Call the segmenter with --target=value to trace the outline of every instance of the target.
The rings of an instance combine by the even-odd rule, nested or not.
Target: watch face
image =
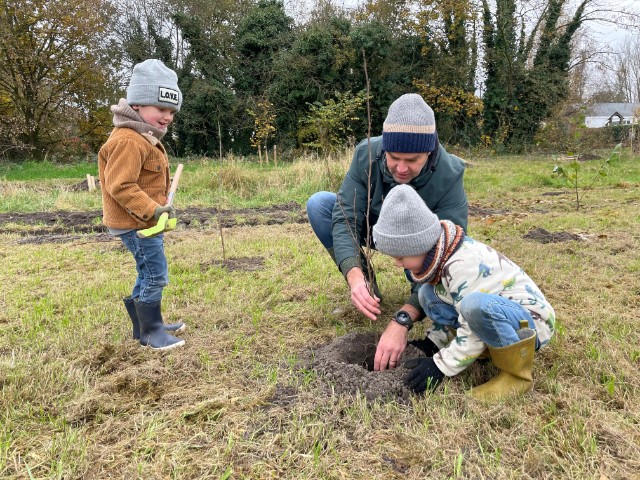
[[[408,328],[409,330],[413,326],[413,322],[409,314],[403,311],[397,312],[394,318],[396,322]]]

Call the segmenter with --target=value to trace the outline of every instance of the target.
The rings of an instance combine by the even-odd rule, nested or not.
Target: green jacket
[[[368,141],[364,140],[356,148],[350,167],[338,193],[338,198],[332,214],[332,231],[335,260],[344,276],[352,267],[360,267],[358,248],[366,243],[369,157]],[[463,184],[464,162],[459,158],[449,153],[439,144],[436,155],[432,155],[418,176],[409,183],[419,194],[431,210],[441,219],[448,219],[467,230],[468,206]],[[385,153],[381,150],[382,136],[371,138],[371,200],[368,226],[370,230],[377,221],[383,200],[392,187],[397,185],[387,167]],[[412,288],[412,295],[408,302],[422,312],[417,299],[417,288]]]

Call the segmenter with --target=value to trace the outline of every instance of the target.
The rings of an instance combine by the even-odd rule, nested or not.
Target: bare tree
[[[628,36],[624,41],[617,59],[616,76],[620,92],[624,94],[626,101],[632,103],[640,102],[640,38]]]

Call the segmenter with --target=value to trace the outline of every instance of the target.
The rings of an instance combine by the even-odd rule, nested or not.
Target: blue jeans
[[[535,324],[529,311],[524,308],[518,303],[498,295],[479,292],[473,292],[464,297],[460,303],[460,312],[471,330],[488,346],[498,348],[508,346],[520,341],[516,332],[520,327],[520,320],[527,320],[531,329],[535,330]],[[459,328],[458,313],[453,306],[444,302],[435,294],[433,286],[426,284],[419,289],[419,301],[426,314],[434,323]],[[536,351],[539,347],[539,342],[536,337]]]
[[[332,225],[332,214],[335,203],[337,199],[337,195],[331,192],[321,191],[312,195],[307,202],[307,213],[311,227],[318,238],[326,249],[333,248]]]
[[[126,247],[132,254],[136,262],[137,277],[132,291],[131,298],[139,298],[139,302],[150,303],[161,301],[163,288],[168,284],[168,266],[164,251],[163,234],[150,238],[139,238],[136,231],[134,230],[118,236]]]
[[[441,300],[435,293],[433,285],[425,284],[420,287],[418,294],[418,300],[427,317],[437,324],[451,327],[456,329],[460,327],[458,320],[458,312],[453,306]]]

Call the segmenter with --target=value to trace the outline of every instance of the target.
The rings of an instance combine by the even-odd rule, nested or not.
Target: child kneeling
[[[488,382],[471,390],[471,395],[477,399],[494,400],[524,393],[532,389],[532,368],[534,352],[547,345],[554,331],[555,319],[554,310],[531,278],[516,264],[492,248],[466,235],[461,227],[447,220],[440,221],[429,209],[410,185],[398,185],[389,192],[383,204],[378,221],[373,228],[374,247],[382,253],[394,257],[397,265],[404,268],[413,280],[423,285],[419,292],[420,305],[434,324],[425,339],[417,343],[429,357],[406,360],[404,366],[410,369],[405,382],[416,393],[435,389],[445,376],[454,376],[462,371],[487,350],[500,373]],[[402,322],[408,330],[413,326],[411,322]]]

